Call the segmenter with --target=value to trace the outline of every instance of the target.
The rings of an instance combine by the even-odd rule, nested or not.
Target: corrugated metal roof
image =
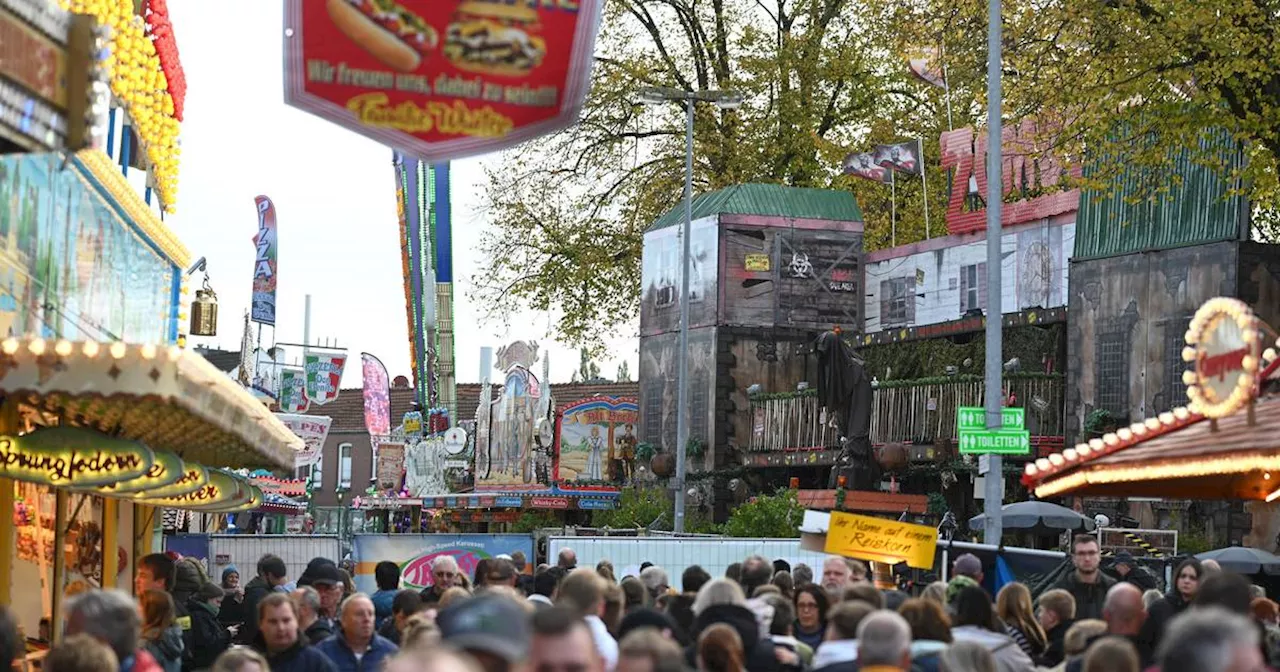
[[[827,189],[803,188],[771,184],[742,184],[694,196],[693,203],[693,219],[722,214],[754,215],[838,221],[862,222],[862,214],[852,193]],[[684,206],[682,202],[654,222],[648,230],[657,230],[678,224],[684,219]]]
[[[1159,197],[1135,203],[1128,201],[1141,192],[1141,181],[1152,177],[1148,169],[1129,167],[1122,177],[1122,187],[1113,195],[1090,190],[1083,190],[1077,220],[1073,260],[1117,256],[1138,252],[1241,238],[1243,218],[1247,217],[1248,205],[1244,196],[1230,193],[1239,181],[1223,179],[1243,164],[1243,148],[1224,131],[1203,137],[1195,157],[1191,151],[1180,150],[1170,157],[1169,172],[1182,177],[1180,184],[1170,184],[1168,192]],[[1225,164],[1225,171],[1204,165],[1205,162]]]

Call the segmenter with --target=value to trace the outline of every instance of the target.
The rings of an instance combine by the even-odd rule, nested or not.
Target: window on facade
[[[295,469],[296,478],[304,481],[310,478],[314,478],[313,486],[319,489],[323,484],[323,451],[321,451],[313,465],[302,466]]]
[[[907,276],[882,281],[880,289],[880,321],[882,327],[901,326],[908,326],[914,322],[915,312],[915,276]]]
[[[708,435],[708,381],[706,375],[693,375],[691,381],[690,398],[691,396],[690,411],[691,415],[689,425],[691,438],[702,440],[705,445],[710,445],[712,439]]]
[[[1121,330],[1113,330],[1099,334],[1096,343],[1096,369],[1097,401],[1098,407],[1108,411],[1118,418],[1122,418],[1127,415],[1128,407],[1129,361],[1129,347],[1125,331]]]
[[[658,444],[661,434],[661,423],[663,410],[662,405],[662,385],[651,383],[645,386],[644,411],[641,441]]]
[[[339,445],[339,481],[340,487],[347,488],[351,488],[352,468],[352,445],[347,443]]]
[[[1188,403],[1185,385],[1182,381],[1182,374],[1189,366],[1182,360],[1181,353],[1185,343],[1185,334],[1189,327],[1191,316],[1184,315],[1166,320],[1164,327],[1164,366],[1163,403],[1155,411],[1162,412]]]
[[[985,310],[987,303],[987,279],[986,262],[971,265],[961,266],[959,274],[959,311],[962,316],[969,311],[975,309]]]

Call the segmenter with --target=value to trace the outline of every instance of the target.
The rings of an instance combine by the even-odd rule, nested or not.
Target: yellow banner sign
[[[152,491],[173,484],[183,477],[185,469],[183,462],[177,455],[167,451],[152,451],[155,459],[150,469],[143,476],[113,484],[91,488],[94,493],[106,496],[123,496]]]
[[[893,564],[904,561],[911,567],[930,570],[933,566],[937,541],[937,531],[932,527],[840,512],[831,512],[824,550],[828,553],[860,559]]]
[[[210,477],[208,468],[196,463],[184,463],[182,467],[182,475],[171,484],[142,491],[132,495],[136,498],[161,499],[186,495],[208,485]]]
[[[67,427],[49,427],[18,437],[0,436],[0,476],[56,487],[73,487],[96,486],[137,478],[146,474],[154,462],[152,451],[141,443],[112,438],[91,430]]]
[[[248,484],[221,470],[209,469],[207,483],[188,493],[174,496],[163,497],[149,496],[140,497],[136,501],[149,505],[184,509],[207,508],[211,511],[216,507],[229,504],[238,507],[247,497],[242,497],[242,490],[247,489]],[[245,484],[245,488],[240,487],[242,482]]]

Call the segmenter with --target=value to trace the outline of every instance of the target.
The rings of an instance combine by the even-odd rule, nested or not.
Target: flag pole
[[[896,247],[896,180],[895,171],[890,167],[889,172],[891,179],[891,247]]]
[[[926,177],[927,167],[924,159],[923,138],[919,138],[918,157],[922,182],[922,198],[924,210],[924,215],[926,227],[926,239],[931,238],[928,204],[927,180]]]

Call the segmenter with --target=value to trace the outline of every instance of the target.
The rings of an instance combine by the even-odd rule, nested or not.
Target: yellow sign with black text
[[[97,486],[135,479],[148,473],[154,462],[153,452],[141,443],[113,438],[91,430],[67,427],[50,427],[40,429],[22,436],[0,436],[0,476],[55,487],[74,487]]]
[[[932,527],[840,512],[831,512],[824,551],[833,554],[865,560],[894,564],[905,561],[910,567],[921,569],[933,568],[938,532]]]

